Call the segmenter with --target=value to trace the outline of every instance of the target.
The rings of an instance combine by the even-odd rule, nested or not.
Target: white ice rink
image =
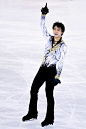
[[[0,0],[0,129],[42,129],[40,128],[49,129],[86,129],[86,0]],[[65,57],[63,70],[61,76],[61,81],[62,83],[55,87],[54,93],[55,99],[55,121],[53,126],[41,127],[40,123],[44,120],[46,112],[46,104],[45,87],[44,83],[39,92],[38,108],[39,114],[38,119],[34,121],[29,121],[22,123],[22,117],[27,114],[30,95],[30,90],[33,79],[39,68],[43,58],[46,41],[43,36],[40,27],[40,18],[41,14],[40,11],[41,7],[45,6],[46,2],[50,11],[46,18],[46,26],[51,35],[53,34],[52,29],[52,24],[57,21],[63,22],[65,24],[66,30],[63,36],[63,40],[64,40],[68,47],[67,53]]]

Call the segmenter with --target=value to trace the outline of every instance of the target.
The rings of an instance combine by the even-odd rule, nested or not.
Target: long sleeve
[[[45,38],[48,38],[52,35],[49,34],[45,25],[45,16],[47,15],[41,15],[41,23],[40,24],[43,35]]]
[[[60,58],[57,58],[56,66],[57,72],[56,77],[55,75],[55,79],[60,79],[60,76],[62,71],[64,59],[65,55],[67,52],[67,47],[64,43],[61,47],[61,53],[59,57]]]

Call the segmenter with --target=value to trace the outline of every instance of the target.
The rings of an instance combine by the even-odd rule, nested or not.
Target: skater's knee
[[[53,92],[53,87],[52,89],[46,88],[45,89],[46,97],[50,99],[54,99]]]

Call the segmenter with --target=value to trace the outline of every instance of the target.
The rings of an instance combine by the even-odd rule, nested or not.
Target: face
[[[61,33],[62,35],[63,33],[60,27],[55,26],[53,30],[54,36],[56,38],[60,38],[61,37]]]

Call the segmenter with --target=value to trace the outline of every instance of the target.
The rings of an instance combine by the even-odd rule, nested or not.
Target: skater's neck
[[[61,42],[62,37],[58,38],[58,39],[54,37],[53,46],[53,47]]]
[[[54,42],[58,43],[57,42],[62,38],[60,37],[54,37]]]

